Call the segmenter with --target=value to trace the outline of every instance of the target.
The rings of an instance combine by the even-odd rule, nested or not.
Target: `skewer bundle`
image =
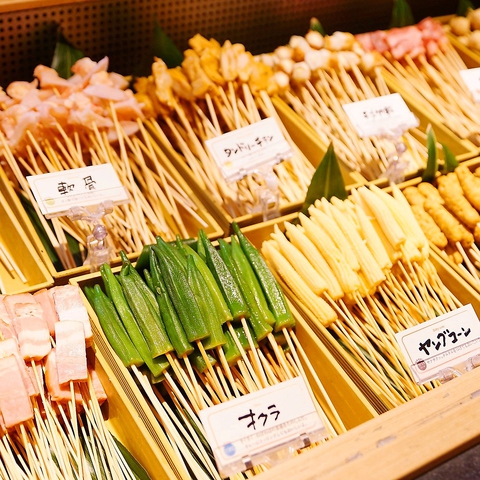
[[[0,304],[0,373],[1,377],[0,394],[0,476],[2,480],[90,478],[92,476],[134,480],[134,476],[111,433],[106,427],[100,405],[106,401],[106,396],[94,367],[86,361],[86,345],[92,341],[80,318],[80,310],[73,311],[66,308],[65,297],[73,307],[75,297],[89,319],[77,287],[66,286],[43,290],[33,294],[21,294],[2,296]],[[64,333],[72,327],[81,333],[74,346]],[[69,372],[65,371],[65,349],[66,345],[80,357],[69,356]],[[81,369],[82,373],[81,381],[77,374]],[[79,320],[69,320],[73,315]]]
[[[394,29],[389,32],[374,32],[355,36],[365,48],[382,54],[382,75],[396,81],[401,89],[410,95],[413,100],[424,107],[428,114],[437,117],[460,138],[470,140],[476,145],[480,145],[480,134],[479,130],[480,110],[467,86],[462,79],[459,72],[467,69],[463,60],[446,37],[441,24],[427,17],[417,25],[400,29]]]
[[[314,168],[293,142],[278,116],[269,96],[280,88],[272,69],[254,60],[250,52],[246,52],[243,45],[226,42],[221,46],[214,40],[207,40],[200,35],[195,35],[189,42],[191,49],[187,50],[181,67],[169,70],[161,59],[156,59],[150,77],[139,79],[136,84],[137,96],[142,102],[151,104],[167,134],[169,140],[182,155],[201,187],[210,193],[216,203],[224,207],[233,217],[261,211],[259,193],[266,185],[265,175],[261,172],[255,172],[236,182],[227,183],[221,174],[205,144],[207,140],[255,123],[267,117],[275,118],[285,138],[292,148],[293,157],[274,166],[272,171],[278,180],[280,206],[301,201],[308,187]],[[158,128],[156,122],[150,121],[153,131]]]
[[[420,386],[416,384],[398,347],[393,334],[459,307],[459,302],[443,284],[428,257],[428,242],[415,220],[406,200],[396,187],[394,197],[373,186],[353,190],[349,198],[344,201],[333,198],[331,202],[322,199],[309,208],[310,217],[300,214],[298,224],[285,222],[283,231],[277,225],[271,239],[264,241],[261,251],[289,296],[308,316],[313,325],[322,323],[345,349],[357,365],[378,387],[387,402],[393,407],[409,400],[433,387],[434,383]]]
[[[197,415],[202,409],[225,402],[299,376],[304,378],[310,391],[314,388],[318,395],[314,403],[330,437],[342,432],[345,428],[295,334],[293,317],[272,275],[267,282],[268,268],[257,264],[264,274],[261,280],[250,258],[255,264],[261,257],[238,229],[231,243],[221,241],[220,251],[216,250],[204,234],[200,232],[196,251],[179,241],[175,247],[159,239],[146,255],[150,259],[139,258],[136,269],[143,270],[145,281],[127,260],[116,277],[106,264],[101,269],[105,289],[119,316],[119,328],[125,327],[127,337],[136,346],[145,362],[144,366],[137,365],[123,355],[125,340],[117,344],[114,336],[109,338],[107,318],[102,319],[102,302],[110,302],[97,285],[85,291],[112,346],[136,380],[182,461],[195,473],[195,478],[220,478],[210,458],[211,452],[202,443],[204,429]],[[139,320],[139,311],[150,311],[165,328],[166,334],[147,349],[137,341],[136,326],[129,321],[132,313]],[[150,314],[146,314],[137,323],[144,333],[148,328],[142,324]],[[264,465],[246,472],[246,476],[263,471]],[[310,384],[306,378],[307,374],[314,381]],[[179,322],[174,330],[172,322]],[[276,297],[274,306],[269,301]]]
[[[480,186],[479,171],[472,172],[466,165],[460,165],[453,172],[437,177],[434,183],[421,182],[416,186],[408,186],[403,191],[411,206],[413,212],[429,241],[439,249],[441,254],[456,264],[473,283],[480,285],[479,271],[480,267],[480,252],[477,245],[480,241],[480,204],[478,200],[478,194]]]
[[[480,9],[470,9],[465,16],[454,15],[444,27],[446,32],[448,32],[455,36],[462,44],[477,52],[480,52]]]
[[[163,235],[168,239],[174,239],[176,234],[187,237],[201,228],[209,228],[208,220],[198,206],[171,172],[168,160],[142,124],[143,111],[130,108],[133,112],[127,121],[120,116],[123,108],[118,102],[103,99],[105,109],[102,116],[98,116],[89,124],[80,126],[62,122],[53,115],[48,118],[48,129],[26,128],[19,142],[14,145],[8,131],[0,133],[2,160],[19,194],[32,204],[52,245],[58,256],[64,269],[69,269],[78,265],[79,259],[74,259],[68,244],[68,236],[77,241],[83,254],[82,263],[86,256],[86,240],[92,227],[84,221],[72,221],[67,217],[55,218],[48,222],[44,219],[29,187],[26,176],[108,163],[112,164],[120,180],[128,191],[131,201],[127,204],[116,207],[113,212],[103,219],[109,233],[107,240],[116,255],[122,250],[128,253],[139,251],[144,244],[153,242],[155,237],[151,232]],[[69,104],[64,93],[58,93],[57,98]],[[9,107],[2,112],[4,123],[8,117]],[[30,91],[40,95],[45,89],[34,89]],[[97,86],[89,83],[84,90]],[[131,104],[134,99],[133,94],[127,99]],[[75,110],[70,116],[81,114]],[[76,90],[71,96],[81,94]]]
[[[336,32],[332,35],[324,37],[314,30],[310,30],[304,37],[296,35],[291,37],[288,45],[278,47],[273,53],[258,55],[259,60],[275,69],[278,75],[283,74],[290,87],[281,91],[279,96],[314,128],[320,139],[327,145],[333,143],[338,158],[353,171],[357,171],[370,181],[383,176],[393,175],[392,166],[393,160],[401,155],[400,176],[414,172],[426,165],[426,147],[420,140],[423,136],[418,129],[361,139],[354,129],[341,105],[349,103],[373,98],[391,93],[381,74],[380,64],[382,59],[376,54],[364,51],[352,34],[345,32]],[[398,151],[398,144],[402,144],[402,150]]]

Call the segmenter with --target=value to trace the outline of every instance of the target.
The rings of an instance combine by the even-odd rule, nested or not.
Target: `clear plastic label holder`
[[[102,221],[103,217],[112,212],[115,205],[120,205],[130,202],[130,197],[128,191],[121,182],[111,163],[95,165],[30,176],[26,177],[42,214],[48,219],[58,217],[66,216],[74,221],[83,221],[91,224],[91,232],[86,239],[86,244],[88,252],[84,265],[90,265],[92,272],[97,271],[103,263],[110,263],[115,254],[109,245],[107,230]]]
[[[98,271],[101,265],[105,263],[110,263],[114,256],[113,248],[108,244],[108,233],[106,228],[102,221],[105,216],[113,211],[114,205],[113,201],[107,200],[97,205],[86,207],[73,206],[64,214],[73,221],[84,221],[90,224],[92,229],[86,240],[88,253],[83,265],[90,265],[90,272]]]
[[[274,171],[274,166],[282,161],[287,160],[293,156],[291,146],[286,140],[279,125],[273,117],[269,117],[244,127],[239,128],[205,141],[206,149],[218,167],[220,172],[227,184],[232,184],[241,180],[246,176],[253,175],[259,180],[260,186],[253,192],[255,203],[248,209],[251,214],[262,212],[263,221],[280,216],[279,199],[279,190],[278,179]],[[238,188],[231,188],[237,191],[236,203],[240,206],[241,202],[238,196]]]
[[[436,380],[443,384],[448,382],[480,366],[480,354],[476,354],[459,363],[440,369],[427,378],[422,379],[422,381],[417,383],[424,383]],[[409,367],[413,370],[415,369],[422,370],[425,360],[420,360]],[[472,340],[468,343],[480,343],[480,337]],[[448,354],[456,349],[451,349],[438,355],[438,356]],[[433,356],[430,360],[434,361],[437,356]]]
[[[229,477],[261,464],[271,466],[278,464],[289,458],[293,457],[298,450],[323,440],[329,436],[326,428],[314,404],[303,377],[296,377],[211,407],[200,410],[199,415],[205,430],[205,436],[211,447],[221,477]]]
[[[270,468],[294,457],[297,451],[303,448],[306,448],[317,442],[324,440],[327,434],[324,429],[301,434],[285,443],[272,449],[263,451],[257,454],[249,455],[244,456],[239,460],[222,467],[220,473],[223,478],[229,477],[252,468],[258,465],[264,465]]]
[[[397,184],[405,181],[405,172],[412,168],[411,162],[406,158],[404,154],[407,150],[407,147],[402,138],[409,129],[408,125],[401,125],[396,128],[389,130],[382,130],[377,137],[387,139],[394,143],[395,150],[387,156],[387,166],[384,172],[382,173],[381,178],[387,178],[389,182]]]

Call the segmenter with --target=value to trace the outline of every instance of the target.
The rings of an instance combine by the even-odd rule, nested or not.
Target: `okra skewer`
[[[296,351],[296,347],[300,349],[303,358],[318,387],[338,424],[337,429],[344,432],[346,429],[331,400],[307,356],[297,339],[293,329],[295,322],[287,301],[274,275],[268,266],[265,260],[257,249],[251,243],[241,230],[237,223],[233,222],[232,227],[244,254],[258,279],[271,311],[276,320],[274,328],[276,332],[282,332],[287,342],[296,361],[296,365],[305,380],[306,385],[311,388]],[[271,343],[276,342],[270,334],[269,338]],[[296,340],[295,345],[292,341],[292,338]],[[313,398],[313,393],[310,389]]]
[[[215,386],[215,390],[222,399],[226,399],[225,395],[206,353],[202,342],[206,342],[206,348],[226,343],[220,325],[212,316],[215,311],[215,306],[210,295],[206,294],[208,290],[200,273],[192,257],[180,258],[181,253],[174,253],[175,247],[166,244],[159,236],[156,245],[152,248],[159,260],[160,267],[165,277],[167,287],[179,314],[180,319],[186,330],[188,340],[195,343],[201,354],[210,373]],[[173,278],[183,286],[181,292],[173,287]],[[187,264],[185,271],[182,264],[185,260]],[[208,327],[207,321],[212,321],[210,330]]]
[[[203,230],[201,230],[198,235],[205,251],[206,262],[214,277],[226,301],[232,315],[232,321],[240,321],[251,316],[248,307],[236,282],[219,253],[213,246]],[[257,389],[261,388],[261,382],[253,368],[237,338],[231,321],[227,321],[226,324],[232,335],[233,339],[241,353],[246,366]]]

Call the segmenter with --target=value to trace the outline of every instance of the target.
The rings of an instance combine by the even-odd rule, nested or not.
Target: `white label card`
[[[205,429],[207,439],[212,448],[221,476],[229,476],[245,469],[247,464],[255,465],[255,456],[288,447],[289,443],[298,439],[305,434],[314,442],[325,437],[326,431],[313,403],[302,376],[292,379],[258,391],[200,411],[200,418]]]
[[[411,368],[415,381],[419,384],[426,383],[438,377],[439,372],[445,368],[454,367],[480,353],[480,322],[472,306],[468,304],[460,308],[395,334],[401,350]]]
[[[344,104],[343,108],[358,134],[362,138],[374,136],[380,136],[397,133],[399,137],[410,128],[418,127],[419,121],[410,110],[400,94],[395,93],[361,101]]]
[[[289,144],[285,139],[279,127],[274,118],[267,118],[248,126],[231,131],[217,137],[206,140],[205,144],[227,182],[232,182],[240,180],[245,176],[255,172],[265,165],[274,164],[292,157],[293,153]]]
[[[28,182],[42,213],[47,217],[58,216],[67,213],[70,208],[78,206],[93,206],[109,200],[116,204],[129,202],[129,196],[127,191],[120,181],[113,167],[110,163],[37,175],[27,177]]]
[[[467,86],[471,93],[473,97],[475,103],[480,103],[480,68],[470,68],[472,69],[461,70],[459,72],[462,79]]]

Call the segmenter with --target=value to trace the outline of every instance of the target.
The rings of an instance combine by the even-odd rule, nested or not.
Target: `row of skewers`
[[[88,314],[77,286],[66,285],[31,293],[4,295],[0,298],[0,478],[4,480],[89,478],[93,475],[106,478],[133,479],[134,475],[121,450],[120,446],[106,427],[101,405],[108,400],[95,368],[94,356],[87,354],[92,343],[92,335]]]
[[[153,231],[171,240],[179,233],[187,238],[199,228],[204,228],[210,233],[217,231],[216,223],[203,208],[192,192],[171,169],[165,155],[142,124],[144,117],[140,104],[129,90],[125,90],[126,82],[119,83],[119,75],[107,72],[108,58],[97,63],[87,59],[81,59],[71,68],[77,73],[68,80],[61,79],[53,70],[45,67],[36,72],[38,78],[28,86],[12,84],[6,91],[12,98],[4,101],[4,108],[0,120],[3,126],[0,137],[3,164],[19,196],[32,207],[59,261],[58,270],[72,269],[85,261],[87,254],[87,238],[93,227],[85,220],[74,221],[67,215],[47,221],[42,214],[27,182],[27,176],[107,163],[111,163],[120,180],[127,188],[131,201],[114,209],[104,220],[108,233],[107,242],[116,256],[120,250],[130,253],[139,251],[143,245],[154,240]],[[70,247],[71,241],[79,243],[80,259],[74,257]],[[21,87],[29,93],[13,94]],[[10,130],[4,126],[6,122],[14,123]],[[110,76],[118,83],[108,82]],[[91,113],[92,118],[84,118]]]
[[[480,220],[478,194],[480,183],[477,170],[473,170],[465,164],[461,164],[452,172],[437,176],[433,182],[421,182],[416,185],[407,186],[403,191],[411,206],[413,212],[431,244],[435,246],[441,254],[451,262],[458,266],[474,285],[480,285],[479,271],[480,263],[480,253],[478,247],[480,240]]]
[[[295,319],[273,276],[260,255],[237,227],[230,241],[220,240],[220,250],[216,249],[201,230],[194,248],[179,240],[172,245],[159,238],[155,244],[146,247],[135,269],[126,258],[119,273],[115,275],[108,265],[102,265],[101,272],[103,285],[85,286],[85,292],[113,349],[131,372],[180,456],[196,478],[220,478],[217,468],[210,459],[211,452],[201,443],[205,433],[198,413],[204,409],[246,395],[299,376],[304,378],[310,392],[314,385],[319,397],[313,399],[326,430],[325,438],[330,438],[346,430],[343,423],[295,335]],[[261,464],[232,477],[240,479],[262,471],[269,466]],[[185,427],[177,433],[179,420]],[[307,374],[313,378],[313,384],[307,380]]]
[[[330,332],[330,341],[338,342],[361,374],[366,374],[388,406],[393,407],[410,400],[437,385],[437,381],[422,385],[417,385],[405,360],[398,347],[395,333],[460,307],[460,303],[443,283],[429,258],[429,244],[400,188],[394,187],[393,196],[374,186],[364,186],[352,191],[348,199],[342,201],[337,198],[317,200],[308,210],[309,215],[300,214],[298,224],[287,221],[276,225],[270,239],[264,241],[260,250],[291,300],[305,312],[317,332]]]

